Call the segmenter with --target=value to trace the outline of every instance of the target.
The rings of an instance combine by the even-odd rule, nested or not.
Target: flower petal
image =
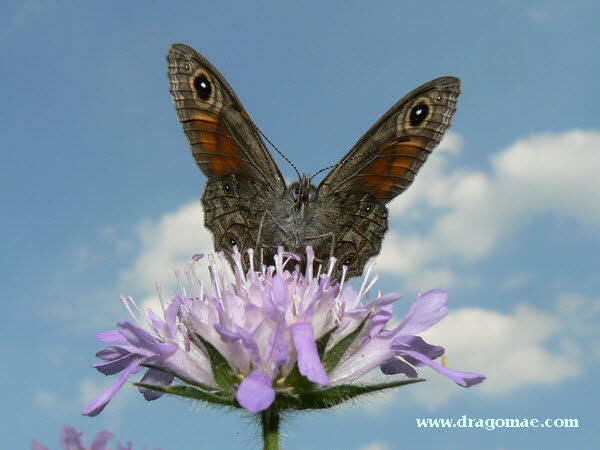
[[[370,328],[369,332],[370,336],[374,336],[380,334],[380,333],[391,318],[393,314],[393,309],[391,305],[386,305],[373,314],[369,324]]]
[[[356,349],[347,359],[337,366],[330,374],[330,380],[332,384],[350,383],[374,369],[384,364],[397,353],[391,346],[395,336],[392,332],[387,335],[380,335],[367,339],[360,348]]]
[[[108,441],[112,438],[113,434],[106,430],[102,430],[97,433],[91,445],[90,450],[110,450],[108,445]]]
[[[139,370],[139,366],[146,360],[145,356],[134,361],[123,371],[114,385],[106,391],[101,394],[83,409],[82,414],[92,417],[97,415],[101,412],[114,396],[127,380],[129,376],[135,373]]]
[[[82,439],[83,432],[78,432],[75,428],[68,426],[64,426],[61,435],[61,444],[64,449],[75,450],[86,450]]]
[[[418,336],[400,336],[399,338],[395,339],[392,348],[399,350],[397,351],[410,350],[415,351],[433,360],[444,354],[444,348],[440,346],[436,346],[429,344],[420,337]],[[406,361],[412,365],[418,367],[425,364],[407,355],[405,355]]]
[[[446,305],[448,296],[446,291],[434,289],[418,296],[399,326],[403,335],[414,335],[429,328],[433,325],[441,320],[447,314],[448,310]]]
[[[35,439],[32,439],[31,446],[31,450],[49,450],[48,447],[46,447],[40,443],[40,442]]]
[[[428,366],[451,379],[457,384],[464,387],[469,387],[473,385],[481,383],[486,377],[480,374],[469,372],[465,372],[448,369],[433,361],[427,357],[415,351],[409,351],[401,351],[402,356],[408,355]]]
[[[288,305],[288,293],[287,286],[280,275],[281,274],[277,274],[273,276],[271,289],[273,301],[277,306],[284,308]]]
[[[415,369],[408,364],[395,357],[393,357],[380,366],[381,371],[386,375],[393,375],[397,374],[402,373],[411,378],[417,378],[418,374]]]
[[[173,383],[174,375],[155,369],[150,368],[144,375],[140,381],[141,383],[155,385],[169,386]],[[159,391],[142,387],[139,387],[139,391],[143,394],[145,400],[150,401],[160,398],[164,393]]]
[[[156,355],[162,355],[172,353],[178,348],[177,344],[164,344],[160,342],[151,334],[130,322],[122,322],[118,324],[119,329],[128,342],[137,347],[141,350],[145,350]]]
[[[128,367],[131,363],[140,358],[140,355],[129,353],[114,360],[102,363],[97,363],[92,366],[105,375],[112,375],[120,372]]]
[[[115,344],[124,343],[128,340],[124,337],[119,330],[110,330],[108,331],[102,332],[96,335],[96,338],[106,343],[110,343]]]
[[[291,326],[293,341],[298,354],[298,366],[300,373],[312,381],[324,385],[329,385],[329,378],[321,361],[319,356],[314,338],[314,332],[311,324],[307,323],[296,323]]]
[[[272,386],[272,379],[261,371],[255,370],[242,381],[239,386],[236,395],[237,401],[245,408],[254,413],[257,413],[266,409],[272,404],[275,398],[275,392]]]

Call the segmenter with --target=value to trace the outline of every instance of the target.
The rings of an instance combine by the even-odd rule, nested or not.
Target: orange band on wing
[[[209,176],[223,176],[243,172],[245,165],[250,164],[241,149],[232,137],[229,129],[223,120],[218,116],[206,111],[195,111],[184,123],[184,129],[192,146],[195,159],[203,171]]]
[[[412,183],[415,175],[424,162],[428,155],[423,138],[413,137],[407,140],[396,141],[389,143],[373,162],[363,169],[357,176],[360,181],[360,188],[380,198],[392,198]]]

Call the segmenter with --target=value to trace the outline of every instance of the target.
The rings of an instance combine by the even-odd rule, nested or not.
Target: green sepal
[[[207,354],[209,358],[213,375],[218,386],[227,394],[233,394],[236,390],[236,386],[240,383],[240,379],[237,374],[229,364],[227,360],[219,351],[219,350],[208,341],[198,334],[192,335],[201,342],[206,350]]]
[[[169,386],[161,385],[155,385],[143,383],[134,383],[135,386],[141,387],[169,394],[203,401],[209,403],[230,406],[238,408],[241,407],[239,405],[233,396],[226,396],[204,391],[193,386],[185,385],[182,384]]]
[[[331,373],[338,364],[344,354],[354,341],[363,329],[367,321],[371,317],[368,315],[359,325],[354,331],[342,339],[328,351],[327,351],[322,359],[323,364],[327,373]]]
[[[298,362],[297,361],[293,368],[285,378],[285,386],[293,387],[294,393],[299,393],[313,390],[317,385],[317,384],[309,380],[299,372]],[[331,330],[319,338],[316,342],[316,347],[321,361],[323,361],[325,350],[328,342],[332,334],[336,331],[337,327],[336,327]]]
[[[300,393],[307,391],[313,390],[316,384],[308,379],[303,375],[299,371],[298,363],[297,361],[290,373],[285,377],[285,381],[284,385],[292,388],[295,394]]]
[[[332,335],[338,328],[337,326],[322,336],[316,341],[316,345],[319,357],[323,360],[327,344],[328,344],[329,340]]]
[[[289,397],[280,399],[280,404],[290,408],[301,410],[314,409],[326,409],[340,404],[357,397],[384,390],[424,381],[426,379],[405,379],[392,382],[367,385],[341,385],[306,393],[294,398]]]

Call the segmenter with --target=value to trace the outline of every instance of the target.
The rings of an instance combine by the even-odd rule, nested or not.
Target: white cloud
[[[390,449],[389,445],[383,442],[379,441],[376,441],[360,447],[359,448],[358,450],[386,450]]]
[[[501,395],[528,384],[554,384],[581,372],[581,363],[570,354],[556,349],[551,340],[559,338],[564,330],[564,326],[557,314],[542,311],[526,305],[518,305],[512,313],[502,313],[495,311],[477,308],[460,309],[450,313],[444,320],[422,335],[428,342],[437,343],[445,347],[450,367],[461,370],[477,371],[486,374],[487,380],[478,388],[481,392],[491,395]],[[442,400],[443,395],[437,391],[437,401]]]
[[[492,156],[489,171],[448,170],[448,159],[460,149],[460,140],[452,134],[440,153],[432,157],[407,193],[390,204],[392,230],[386,236],[379,262],[383,270],[404,275],[418,290],[427,288],[425,281],[439,280],[436,284],[447,287],[456,277],[449,269],[449,263],[472,263],[490,255],[501,240],[527,224],[535,217],[543,214],[575,220],[587,227],[600,227],[600,151],[600,132],[575,130],[559,134],[547,133],[520,140],[506,149]],[[421,232],[399,232],[399,225],[422,219],[426,214],[433,219],[426,225],[420,224]],[[426,280],[420,279],[423,273]]]
[[[203,210],[199,201],[195,201],[184,205],[174,212],[169,213],[154,221],[146,220],[138,228],[137,233],[142,247],[131,268],[122,272],[122,280],[128,288],[134,287],[147,294],[153,291],[156,282],[169,286],[173,284],[174,278],[174,270],[183,267],[194,253],[210,253],[214,247],[211,234],[204,226]]]
[[[543,134],[521,140],[491,157],[490,169],[486,171],[451,170],[448,166],[451,158],[462,150],[462,138],[455,133],[449,133],[408,192],[390,204],[392,229],[387,234],[377,265],[382,271],[403,275],[411,287],[423,291],[433,286],[448,288],[457,281],[475,283],[455,273],[461,264],[471,264],[488,256],[497,248],[498,243],[540,214],[547,214],[574,219],[587,226],[600,227],[600,204],[595,194],[600,191],[600,152],[600,132],[575,130],[559,134]],[[142,248],[131,268],[122,274],[128,288],[135,287],[147,295],[152,291],[155,282],[170,283],[173,279],[173,270],[183,265],[193,253],[210,251],[213,246],[211,234],[203,227],[203,211],[199,201],[194,201],[154,221],[147,220],[137,229]],[[506,280],[507,289],[527,280]],[[402,232],[399,224],[412,226],[411,231]],[[414,231],[417,221],[419,232]]]
[[[600,300],[575,294],[562,294],[546,311],[524,304],[517,305],[512,312],[506,313],[480,308],[464,308],[450,312],[447,317],[422,335],[427,342],[443,346],[446,350],[449,368],[484,373],[488,378],[480,385],[465,390],[427,367],[420,369],[420,375],[428,378],[427,382],[401,389],[391,395],[376,397],[364,407],[369,414],[376,415],[394,406],[400,397],[405,401],[407,391],[415,403],[433,410],[457,395],[476,395],[493,399],[516,391],[527,386],[555,385],[580,375],[587,365],[595,364],[600,358],[600,352],[595,344],[600,337],[597,325],[600,314]]]
[[[597,173],[600,166],[600,132],[573,131],[562,134],[545,134],[520,141],[492,157],[490,171],[448,170],[448,161],[462,146],[460,136],[452,133],[443,144],[438,158],[432,159],[409,192],[391,207],[392,216],[401,215],[411,221],[420,221],[434,211],[438,215],[422,234],[404,235],[393,231],[388,235],[378,267],[389,272],[413,275],[422,283],[421,289],[441,283],[444,287],[456,281],[457,275],[449,268],[448,261],[471,263],[490,255],[501,240],[539,214],[549,213],[572,218],[587,226],[600,226],[600,211],[594,193],[600,191],[600,178]],[[437,374],[424,373],[432,381],[407,388],[416,402],[431,408],[439,406],[455,395],[482,395],[492,397],[506,394],[528,385],[553,385],[580,374],[585,363],[582,354],[591,354],[581,342],[597,333],[595,323],[600,303],[574,294],[559,296],[553,308],[542,310],[523,304],[508,312],[471,308],[455,310],[425,335],[428,342],[445,346],[451,368],[481,372],[489,377],[482,385],[466,390]],[[143,291],[142,304],[148,306],[157,300],[150,294],[155,282],[173,281],[173,269],[182,267],[193,253],[211,251],[213,238],[203,226],[203,212],[199,201],[194,201],[158,219],[145,221],[137,230],[141,248],[131,268],[122,273],[123,280]],[[513,274],[501,285],[510,290],[529,281],[531,274]],[[370,402],[368,408],[373,412],[390,400],[383,395],[381,401]]]
[[[40,407],[51,409],[55,409],[59,402],[58,396],[54,393],[47,390],[43,389],[39,390],[35,393],[35,401]]]
[[[529,273],[514,273],[505,278],[501,283],[501,288],[507,290],[512,290],[518,288],[527,284],[531,282],[535,278],[533,274]]]

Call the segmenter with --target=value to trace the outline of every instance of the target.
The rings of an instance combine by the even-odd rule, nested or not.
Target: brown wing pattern
[[[361,274],[368,259],[380,253],[383,237],[388,227],[386,203],[404,191],[413,181],[415,176],[431,152],[439,143],[450,124],[456,109],[457,98],[460,93],[460,80],[454,77],[443,77],[431,81],[412,91],[392,107],[355,145],[319,186],[318,197],[324,205],[339,205],[340,231],[336,241],[334,255],[337,259],[336,274],[340,274],[343,265],[348,265],[348,276],[356,276]]]
[[[212,179],[208,181],[202,200],[205,214],[205,225],[212,232],[216,251],[223,251],[230,257],[232,247],[236,246],[240,249],[256,248],[260,223],[265,206],[264,192],[246,178],[235,175],[230,175],[219,179]]]
[[[348,266],[347,277],[360,276],[367,260],[380,252],[383,237],[388,227],[387,208],[371,195],[364,193],[350,193],[348,194],[340,194],[338,198],[340,202],[339,230],[337,234],[334,254],[337,259],[335,275],[339,277],[343,265]]]
[[[180,121],[191,145],[193,154],[198,165],[208,177],[220,177],[232,174],[245,177],[262,185],[274,193],[282,193],[285,189],[284,180],[275,162],[265,146],[254,125],[232,89],[222,75],[203,57],[194,50],[183,44],[173,44],[167,56],[170,89]]]
[[[270,199],[280,196],[285,190],[285,182],[275,162],[265,146],[254,125],[227,81],[205,58],[186,45],[173,44],[167,56],[170,89],[180,121],[191,146],[193,155],[198,165],[208,178],[202,201],[205,213],[205,225],[213,234],[215,250],[224,252],[229,258],[234,244],[240,251],[256,246],[260,225]]]
[[[438,145],[450,124],[456,108],[457,98],[460,93],[460,80],[454,77],[442,77],[424,84],[410,93],[393,106],[357,143],[320,185],[319,194],[325,201],[337,192],[359,192],[368,193],[383,202],[388,202],[404,191],[413,181],[416,174],[434,148]]]

